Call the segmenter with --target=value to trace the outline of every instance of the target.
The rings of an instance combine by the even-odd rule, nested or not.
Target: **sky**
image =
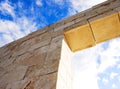
[[[62,19],[66,18],[70,16],[78,13],[95,5],[104,1],[106,0],[0,0],[0,47],[4,46],[6,44],[25,36],[32,32],[33,32]],[[120,53],[120,46],[119,48],[120,42],[120,38],[119,38],[97,45],[94,47],[78,52],[75,53],[73,58],[74,74],[73,85],[74,89],[119,89],[120,85]]]
[[[68,17],[72,15],[76,14],[88,8],[101,2],[106,1],[104,0],[0,0],[0,47],[6,44],[18,39],[27,35],[32,32],[40,29],[55,22]]]
[[[106,42],[99,44],[94,47],[83,50],[78,52],[74,54],[73,60],[74,70],[74,83],[73,81],[74,88],[72,89],[120,89],[120,38],[116,38]]]

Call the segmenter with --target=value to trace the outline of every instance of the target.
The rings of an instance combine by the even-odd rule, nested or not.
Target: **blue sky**
[[[22,37],[25,36],[30,33],[43,27],[51,24],[56,22],[57,21],[70,16],[86,9],[91,7],[92,6],[101,2],[106,1],[104,0],[0,0],[0,46],[2,46],[6,44]]]
[[[25,36],[30,33],[50,24],[54,23],[59,20],[66,18],[72,15],[80,12],[91,7],[92,6],[104,1],[106,0],[0,0],[0,47],[8,43],[18,39]],[[75,53],[73,58],[74,72],[74,79],[73,81],[74,89],[119,89],[120,85],[120,53],[120,46],[119,48],[120,43],[120,39],[118,38],[98,45],[92,48],[88,49]]]

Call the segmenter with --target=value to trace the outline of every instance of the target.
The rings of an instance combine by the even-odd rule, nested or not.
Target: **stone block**
[[[84,18],[86,18],[86,20],[87,20],[98,15],[97,11],[92,9],[91,7],[89,10],[90,11],[85,12],[85,14]]]
[[[13,56],[15,57],[18,56],[22,55],[28,51],[30,47],[34,45],[35,43],[35,39],[34,38],[27,40],[23,42],[19,43],[19,46],[18,44],[12,55]]]
[[[21,66],[22,65],[27,66],[40,65],[41,67],[45,64],[44,63],[46,57],[46,53],[39,54],[33,53],[34,54],[30,54],[32,55],[28,57],[23,60],[22,60],[19,62]]]
[[[116,12],[120,13],[120,7],[116,8],[115,11],[118,11]]]
[[[45,40],[35,44],[33,46],[29,47],[28,51],[31,51],[45,46],[49,44],[50,44],[51,40],[51,38],[49,38]]]
[[[62,39],[64,39],[64,36],[62,35],[60,35],[56,37],[51,40],[51,42],[50,47],[48,51],[51,51],[57,48],[60,48],[62,44]]]
[[[6,72],[5,68],[4,68],[0,66],[0,79],[3,77]]]
[[[49,66],[49,67],[57,63],[56,62],[60,63],[59,62],[61,53],[61,48],[57,48],[52,51],[49,51],[47,54],[47,56],[45,60],[45,66]]]
[[[116,7],[120,7],[120,0],[116,0],[116,1],[110,4],[110,8],[113,9],[118,8]]]
[[[85,16],[85,13],[80,12],[79,14],[78,12],[78,18],[81,18]],[[76,17],[76,19],[77,19],[77,18]]]
[[[34,82],[34,89],[55,89],[56,87],[57,73],[52,73],[48,75],[42,76],[38,79],[36,79],[38,80]]]
[[[105,17],[112,14],[116,13],[116,11],[111,11],[106,13],[105,13],[92,18],[88,20],[89,22],[94,21],[101,18]]]
[[[16,66],[16,68],[11,71],[10,71],[3,76],[0,80],[0,86],[6,85],[6,84],[10,83],[21,80],[23,79],[28,67],[26,66]]]
[[[81,18],[77,18],[75,21],[75,24],[79,22],[80,23],[84,21],[85,20],[87,20],[86,16],[85,16]]]
[[[35,77],[47,75],[58,71],[58,67],[59,63],[58,61],[56,62],[50,66],[47,66],[45,65],[42,67],[38,65],[29,66],[28,71],[26,73],[26,78],[30,78]]]
[[[112,11],[112,7],[111,9],[110,5],[105,5],[107,6],[103,6],[101,7],[96,9],[96,12],[99,14],[103,14],[107,12]]]
[[[30,80],[26,78],[26,79],[18,81],[13,82],[8,84],[6,87],[6,89],[25,89],[28,84],[29,84],[29,81],[27,80]]]
[[[3,67],[4,68],[8,66],[14,62],[15,58],[8,58],[10,59],[6,58],[8,59],[3,59],[5,60],[0,63],[0,67]]]
[[[68,18],[64,20],[64,22],[65,24],[73,21],[79,17],[80,16],[74,15],[72,16],[71,16]]]
[[[54,29],[54,31],[62,30],[66,27],[63,25],[59,27]]]
[[[34,49],[34,53],[38,54],[45,53],[47,52],[49,48],[49,44],[47,45],[46,45],[35,50]]]
[[[64,25],[65,28],[70,26],[76,23],[74,22],[76,21],[71,21],[73,22],[69,22]]]
[[[64,20],[60,21],[55,24],[54,31],[58,31],[59,30],[64,29]]]
[[[99,8],[103,6],[110,5],[110,3],[114,0],[110,1],[106,1],[99,4],[92,7],[92,9],[96,9]]]
[[[54,38],[58,36],[63,35],[63,28],[62,30],[54,31],[52,34],[52,38]]]
[[[32,38],[38,35],[40,35],[46,32],[47,32],[49,27],[47,26],[43,28],[31,33],[30,35],[29,33],[29,37]],[[25,38],[26,38],[26,37],[25,36]]]
[[[35,44],[48,39],[52,37],[53,30],[50,30],[42,34],[35,37]]]
[[[80,26],[87,24],[88,24],[88,21],[87,20],[83,18],[83,19],[76,19],[75,21],[75,24],[65,28],[64,31],[68,31],[77,27]],[[80,21],[78,22],[76,22],[78,20]]]

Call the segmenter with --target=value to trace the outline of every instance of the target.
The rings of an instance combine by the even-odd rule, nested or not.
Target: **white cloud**
[[[34,22],[34,17],[30,18],[31,17],[26,17],[24,14],[24,12],[21,17],[17,17],[17,14],[15,14],[16,12],[14,11],[15,7],[13,6],[12,5],[9,1],[6,0],[6,1],[0,3],[0,11],[4,14],[11,15],[13,17],[13,21],[5,20],[0,20],[0,47],[4,45],[20,38],[27,35],[28,34],[38,29],[37,26],[36,22]],[[23,4],[22,2],[18,2],[19,9],[20,7],[21,9]],[[38,0],[38,4],[40,5],[40,3]]]
[[[117,68],[120,69],[120,64],[118,64]]]
[[[1,3],[0,4],[0,11],[4,14],[8,14],[12,16],[13,17],[15,17],[14,9],[15,9],[11,4],[10,2],[6,1]]]
[[[120,83],[120,76],[118,76],[118,79]]]
[[[90,89],[88,88],[93,89],[99,89],[97,82],[98,79],[96,71],[97,71],[96,66],[97,66],[96,61],[97,57],[98,59],[98,54],[103,50],[99,47],[95,47],[93,48],[87,49],[76,53],[74,59],[73,57],[74,63],[73,62],[74,66],[74,74],[75,78],[74,79],[74,84],[73,82],[74,86],[74,89]]]
[[[110,78],[113,79],[115,79],[113,78],[119,74],[114,72],[113,72],[110,74]]]
[[[47,23],[43,23],[46,21],[43,22],[40,22],[39,25],[36,23],[38,22],[35,22],[36,17],[35,16],[29,17],[26,16],[25,13],[19,14],[20,15],[18,18],[18,14],[15,14],[19,12],[15,11],[15,3],[14,6],[7,0],[5,1],[0,3],[0,11],[5,15],[11,15],[13,17],[13,21],[6,20],[2,20],[1,18],[0,23],[0,47],[10,42],[18,39],[29,34],[30,33],[38,29],[38,26],[40,27],[46,26],[44,25]],[[22,8],[23,4],[22,2],[18,2],[17,4],[19,8],[20,9],[24,9]],[[36,3],[37,5],[41,6],[42,4],[42,0],[37,0]],[[32,9],[31,9],[33,13],[35,13],[34,10],[33,6]],[[41,18],[43,17],[41,14]]]
[[[23,7],[23,3],[19,1],[18,2],[18,7],[21,8]]]
[[[82,11],[91,7],[95,5],[104,1],[107,1],[105,0],[68,0],[71,4],[72,11],[70,11],[69,10],[70,14],[77,11],[78,12]],[[71,9],[70,8],[70,10],[71,10]]]
[[[109,47],[106,49],[103,48],[104,43],[96,45],[97,46],[87,49],[86,49],[82,51],[75,53],[75,55],[73,59],[74,61],[74,77],[75,75],[74,82],[74,89],[80,89],[80,88],[84,89],[88,89],[87,86],[88,85],[89,87],[89,88],[94,89],[98,89],[98,83],[97,85],[98,76],[96,76],[100,73],[104,73],[102,72],[107,73],[104,71],[110,67],[114,67],[120,60],[118,56],[119,56],[120,50],[120,38],[116,38],[116,39],[111,40],[107,46]],[[113,73],[111,74],[111,78],[113,78],[117,75],[114,73]],[[100,62],[99,67],[97,61],[99,57]],[[104,79],[103,81],[105,84],[105,82],[107,83],[108,81]],[[90,86],[89,85],[90,83],[92,85]],[[96,88],[92,88],[94,87],[96,86]],[[117,58],[114,57],[116,56]],[[82,82],[83,81],[85,82]]]
[[[105,78],[102,79],[104,80],[102,80],[104,84],[107,84],[108,82],[109,81]]]
[[[55,3],[61,5],[63,5],[64,1],[65,0],[54,0]]]
[[[41,6],[42,6],[42,0],[36,0],[36,5]]]
[[[8,43],[14,40],[24,36],[20,30],[20,27],[15,23],[14,22],[5,20],[6,21],[0,20],[0,26],[1,24],[0,29],[0,34],[1,32],[0,38],[1,36],[0,42],[3,44],[0,44],[0,46],[4,46],[3,45]]]
[[[1,32],[0,39],[0,47],[4,45],[20,38],[27,35],[28,34],[38,29],[37,28],[35,21],[34,23],[33,20],[29,18],[23,17],[19,18],[16,18],[16,22],[12,21],[4,20],[0,20],[0,34]]]
[[[116,88],[117,86],[114,84],[112,84],[112,88]]]
[[[16,22],[19,26],[20,27],[22,32],[26,35],[36,30],[37,30],[37,25],[35,22],[34,23],[32,18],[28,18],[24,16],[20,18],[17,18]]]
[[[99,70],[97,71],[101,72],[105,71],[108,67],[110,67],[114,65],[119,61],[120,61],[119,57],[120,55],[119,56],[120,49],[119,44],[120,46],[120,38],[116,38],[116,39],[110,41],[110,43],[108,45],[108,49],[105,50],[100,53],[101,57],[102,64],[100,66]],[[115,59],[115,57],[116,57],[116,58]]]

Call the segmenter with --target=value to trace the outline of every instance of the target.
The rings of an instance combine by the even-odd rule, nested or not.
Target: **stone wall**
[[[61,53],[61,51],[63,35],[62,31],[54,31],[52,27],[46,27],[42,30],[40,30],[29,35],[28,36],[11,43],[4,46],[5,47],[0,48],[0,89],[55,89],[56,85],[57,76],[59,61]]]
[[[67,47],[62,45],[66,43],[63,41],[64,35],[63,31],[64,32],[79,26],[81,26],[95,20],[106,16],[120,11],[120,0],[109,0],[107,1],[75,15],[68,18],[55,23],[35,32],[32,33],[25,37],[13,42],[6,45],[0,48],[0,89],[56,89],[56,83],[57,85],[57,89],[72,89],[72,75],[71,60],[68,60],[68,63],[66,58],[70,58],[71,56],[69,57],[70,52],[68,48],[66,49],[64,48]],[[67,68],[61,68],[65,66]],[[66,57],[64,59],[63,55],[64,56]],[[60,67],[59,64],[59,60],[60,62]],[[58,67],[59,65],[59,69],[58,71]],[[65,50],[67,51],[63,51],[63,50]],[[69,70],[69,72],[66,71]],[[58,77],[58,82],[57,80]],[[61,87],[63,86],[64,88]]]

